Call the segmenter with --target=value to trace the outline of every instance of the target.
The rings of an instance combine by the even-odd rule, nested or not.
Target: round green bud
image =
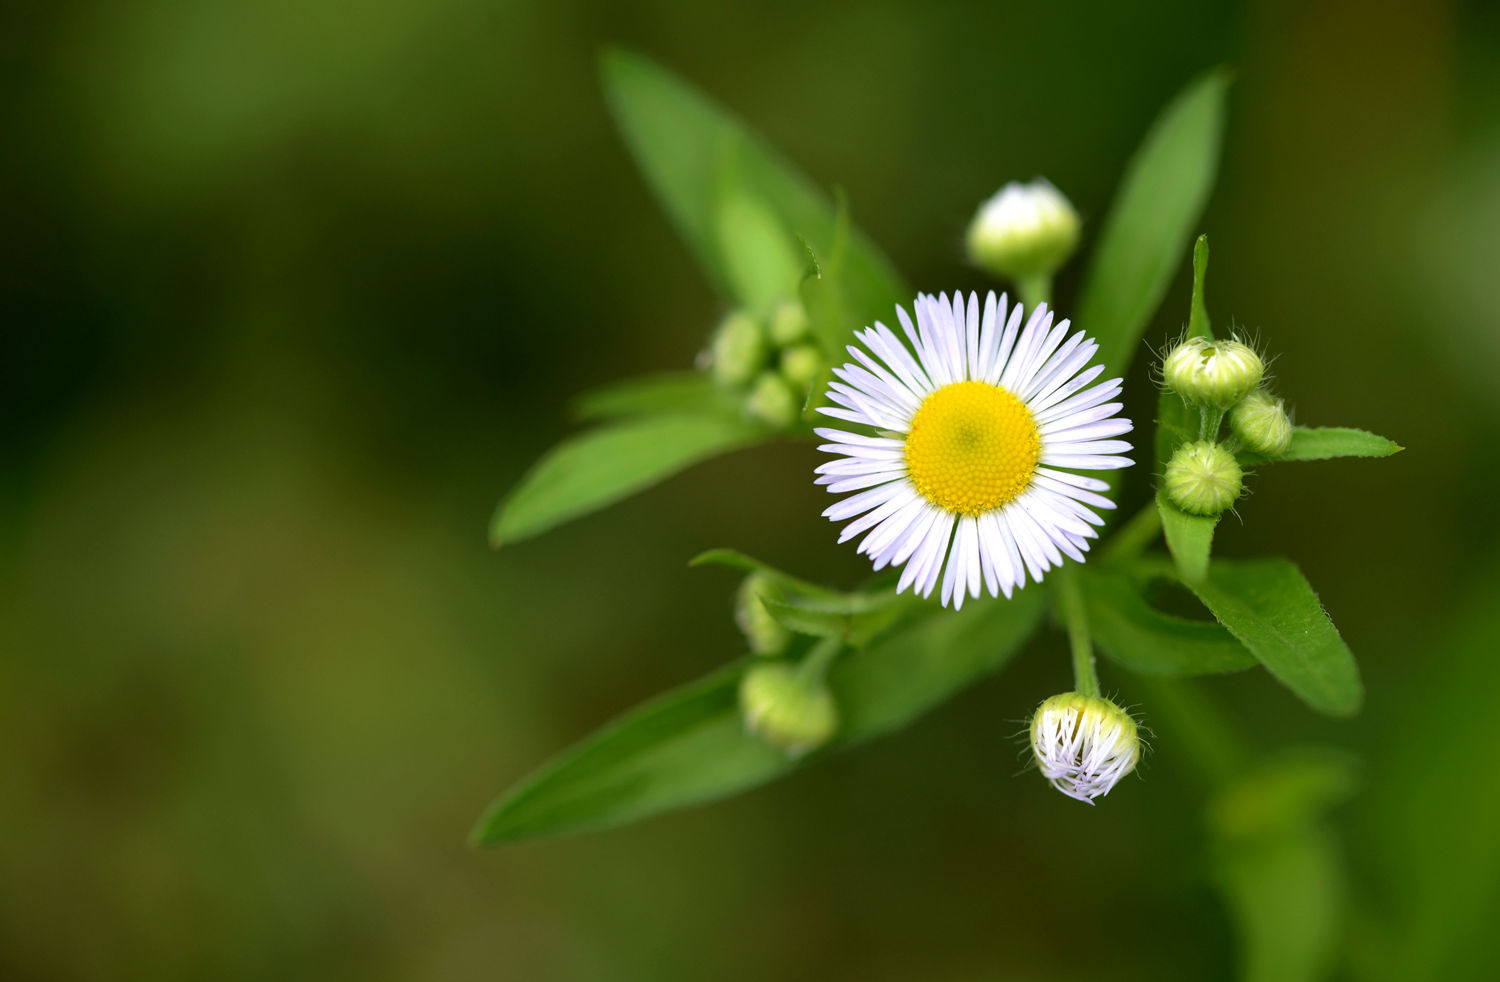
[[[1032,750],[1041,773],[1059,792],[1088,803],[1107,794],[1120,780],[1134,769],[1140,757],[1140,742],[1136,723],[1129,714],[1108,699],[1069,692],[1051,697],[1043,702],[1034,715],[1030,730]]]
[[[788,382],[781,374],[767,371],[757,377],[745,403],[746,411],[753,417],[779,429],[789,429],[798,419],[801,403]]]
[[[806,391],[823,366],[823,357],[815,346],[808,344],[800,344],[783,350],[780,357],[780,372],[797,391]]]
[[[752,573],[743,580],[736,596],[735,618],[752,651],[761,655],[778,655],[784,651],[790,639],[790,632],[777,621],[766,608],[763,599],[784,600],[785,592],[777,582],[761,571]]]
[[[1282,402],[1263,390],[1256,390],[1245,397],[1230,412],[1229,419],[1232,432],[1250,450],[1269,457],[1276,457],[1286,453],[1292,443],[1293,427]]]
[[[778,303],[771,314],[769,332],[773,344],[779,347],[786,347],[803,339],[808,333],[810,324],[807,315],[800,302],[788,300]]]
[[[1252,348],[1236,340],[1210,340],[1202,338],[1190,338],[1174,348],[1164,359],[1163,372],[1167,386],[1190,404],[1210,406],[1222,410],[1228,410],[1259,385],[1264,373],[1264,363]]]
[[[1079,241],[1080,221],[1070,202],[1046,180],[1039,178],[1029,184],[1009,183],[981,205],[968,229],[966,243],[968,259],[976,266],[1002,279],[1022,279],[1050,275],[1070,257]]]
[[[722,322],[711,344],[711,365],[714,376],[721,382],[736,387],[749,383],[764,366],[768,355],[767,339],[761,326],[755,318],[743,311],[734,311]]]
[[[1173,454],[1166,466],[1163,487],[1170,501],[1185,512],[1202,516],[1216,516],[1231,506],[1241,493],[1243,485],[1243,474],[1233,454],[1221,445],[1208,440],[1183,444]]]
[[[759,664],[751,667],[743,677],[739,690],[741,711],[747,730],[791,754],[802,754],[821,746],[833,736],[838,726],[837,708],[831,695],[821,681],[804,678],[796,667],[784,664]]]

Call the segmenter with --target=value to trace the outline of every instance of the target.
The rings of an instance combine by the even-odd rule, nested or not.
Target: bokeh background
[[[810,446],[774,446],[715,461],[605,513],[496,553],[484,541],[490,508],[537,454],[570,430],[569,395],[622,375],[689,365],[723,309],[635,171],[605,112],[594,65],[602,44],[622,41],[658,58],[733,107],[819,181],[846,188],[857,220],[921,289],[985,286],[961,261],[960,234],[976,203],[1006,180],[1047,174],[1096,228],[1129,153],[1163,101],[1200,69],[1226,61],[1237,70],[1220,180],[1203,224],[1214,245],[1208,297],[1217,322],[1260,331],[1302,422],[1367,426],[1409,447],[1395,459],[1286,466],[1260,475],[1221,551],[1295,555],[1361,660],[1370,696],[1355,722],[1321,720],[1258,671],[1191,691],[1257,755],[1311,742],[1360,760],[1359,789],[1325,819],[1346,912],[1327,971],[1337,978],[1495,978],[1488,935],[1500,914],[1500,752],[1494,493],[1500,462],[1500,15],[1483,3],[1011,4],[578,2],[101,0],[8,8],[3,17],[4,356],[0,373],[0,977],[8,979],[1214,979],[1234,976],[1242,948],[1201,813],[1208,793],[1164,717],[1148,767],[1096,809],[1081,808],[1020,771],[1019,719],[1069,680],[1055,637],[911,729],[741,798],[604,833],[476,853],[464,838],[491,796],[617,712],[736,655],[729,573],[684,566],[702,548],[740,546],[791,570],[852,584],[860,566],[819,517]],[[1153,720],[1150,686],[1106,665],[1105,684]],[[1149,335],[1158,343],[1186,319],[1184,275]],[[1140,358],[1133,411],[1147,419],[1153,396]]]

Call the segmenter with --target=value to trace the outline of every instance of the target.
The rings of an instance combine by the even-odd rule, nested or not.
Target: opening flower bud
[[[1259,385],[1264,373],[1264,363],[1252,348],[1236,340],[1209,340],[1202,338],[1190,338],[1173,349],[1164,359],[1163,372],[1167,386],[1191,404],[1206,405],[1222,410],[1228,410]]]
[[[747,412],[752,416],[778,429],[787,429],[796,422],[800,411],[801,401],[783,376],[775,372],[765,371],[757,377],[745,404]]]
[[[1232,432],[1247,448],[1271,458],[1285,454],[1292,442],[1293,428],[1282,402],[1263,390],[1258,390],[1249,394],[1231,410],[1229,417]]]
[[[822,355],[814,345],[800,344],[783,350],[780,359],[780,372],[796,391],[805,392],[823,365]]]
[[[734,311],[722,322],[711,344],[711,367],[714,375],[720,382],[737,387],[748,384],[764,366],[768,355],[768,347],[765,332],[755,318],[743,311]]]
[[[981,205],[967,232],[966,242],[968,257],[973,264],[998,277],[1006,279],[1024,279],[1051,274],[1071,256],[1079,238],[1080,220],[1069,201],[1045,179],[1039,178],[1029,184],[1009,183]]]
[[[821,680],[805,677],[796,667],[784,664],[759,664],[751,667],[743,677],[740,688],[740,705],[746,728],[768,742],[792,754],[806,753],[826,743],[838,729],[838,714],[833,698]]]
[[[1233,454],[1223,446],[1209,441],[1198,441],[1182,445],[1174,452],[1165,469],[1163,488],[1170,501],[1185,512],[1203,516],[1216,516],[1230,507],[1239,496],[1243,487],[1243,474]]]
[[[1140,757],[1140,745],[1136,723],[1129,715],[1108,699],[1071,692],[1051,697],[1043,702],[1034,715],[1031,726],[1032,749],[1041,773],[1056,789],[1073,798],[1092,804],[1094,799],[1107,795],[1120,780],[1134,769]]]
[[[780,600],[785,598],[784,590],[776,581],[762,572],[752,573],[743,580],[736,597],[735,618],[752,651],[761,655],[777,655],[783,652],[790,639],[790,632],[775,619],[766,608],[762,598]]]
[[[777,304],[771,315],[769,331],[772,343],[778,347],[786,347],[803,339],[808,333],[810,324],[807,315],[802,305],[795,301],[783,301]]]

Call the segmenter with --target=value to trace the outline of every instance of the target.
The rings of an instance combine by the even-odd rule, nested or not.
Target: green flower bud
[[[1211,341],[1203,338],[1190,338],[1173,349],[1164,359],[1163,372],[1167,386],[1190,404],[1210,406],[1222,410],[1228,410],[1259,385],[1264,372],[1264,363],[1252,348],[1236,340]]]
[[[1046,180],[1039,178],[1029,184],[1009,183],[981,205],[967,232],[966,245],[970,262],[997,277],[1007,279],[1022,279],[1050,275],[1070,257],[1079,239],[1080,219],[1067,199]]]
[[[1073,798],[1092,804],[1094,799],[1107,795],[1117,783],[1134,769],[1140,757],[1140,744],[1136,723],[1129,715],[1108,699],[1069,692],[1051,697],[1042,703],[1033,717],[1030,732],[1032,750],[1041,773],[1056,789]]]
[[[1166,466],[1163,487],[1170,501],[1185,512],[1203,516],[1216,516],[1231,506],[1241,493],[1243,474],[1233,454],[1221,445],[1207,440],[1183,444],[1174,453]]]
[[[764,366],[768,353],[766,335],[757,320],[742,310],[730,314],[721,324],[711,344],[711,363],[713,374],[720,382],[737,387],[749,383]]]
[[[780,361],[780,371],[795,390],[801,392],[807,389],[823,366],[823,357],[815,346],[808,344],[802,344],[782,350]]]
[[[1249,394],[1231,410],[1229,417],[1232,432],[1252,451],[1270,457],[1280,456],[1288,450],[1292,442],[1293,428],[1282,402],[1263,390],[1258,390]]]
[[[772,617],[761,599],[784,600],[785,592],[777,582],[762,572],[753,572],[743,580],[736,597],[735,618],[752,651],[761,655],[777,655],[784,651],[790,639],[790,632]]]
[[[740,705],[746,728],[768,742],[792,754],[806,753],[826,743],[838,729],[838,714],[833,698],[821,681],[802,677],[796,667],[784,664],[759,664],[751,667],[743,677],[740,688]]]
[[[799,302],[787,300],[777,304],[771,315],[769,332],[773,344],[779,347],[786,347],[803,339],[809,332],[809,320],[803,307]]]
[[[747,412],[752,416],[778,429],[787,429],[797,421],[801,405],[801,401],[783,376],[774,372],[766,371],[757,377],[745,404]]]

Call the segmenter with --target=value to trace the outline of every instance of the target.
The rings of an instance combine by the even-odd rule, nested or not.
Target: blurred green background
[[[1056,636],[912,729],[738,799],[601,834],[474,853],[464,837],[489,797],[615,713],[737,654],[729,573],[684,566],[702,548],[735,545],[803,574],[852,584],[862,563],[823,520],[811,446],[776,446],[720,459],[605,513],[494,554],[484,540],[490,508],[535,456],[569,430],[569,395],[616,376],[689,365],[723,309],[635,172],[606,115],[594,68],[602,44],[623,41],[655,56],[733,107],[820,182],[846,188],[857,220],[921,290],[986,286],[961,260],[960,235],[977,202],[1007,180],[1046,174],[1097,228],[1127,156],[1161,104],[1199,69],[1226,61],[1237,70],[1220,181],[1204,221],[1215,251],[1208,300],[1217,322],[1260,332],[1301,422],[1366,426],[1410,448],[1396,459],[1281,466],[1258,476],[1221,550],[1296,556],[1363,664],[1369,701],[1352,724],[1319,719],[1259,671],[1197,686],[1256,756],[1311,742],[1359,759],[1358,789],[1317,823],[1316,890],[1276,896],[1272,905],[1302,925],[1342,898],[1324,965],[1333,978],[1500,978],[1487,936],[1500,916],[1499,608],[1492,505],[1500,464],[1500,14],[1481,3],[1114,4],[537,2],[268,0],[259,4],[145,0],[28,5],[4,13],[4,381],[0,393],[0,977],[8,979],[1215,979],[1239,973],[1248,947],[1216,888],[1235,866],[1202,818],[1208,794],[1166,710],[1176,696],[1105,665],[1105,683],[1157,730],[1144,774],[1089,810],[1021,770],[1020,719],[1069,680]],[[1159,344],[1188,312],[1182,276],[1148,337]],[[1143,356],[1130,397],[1141,421],[1155,400]],[[1138,468],[1126,507],[1147,494]]]

